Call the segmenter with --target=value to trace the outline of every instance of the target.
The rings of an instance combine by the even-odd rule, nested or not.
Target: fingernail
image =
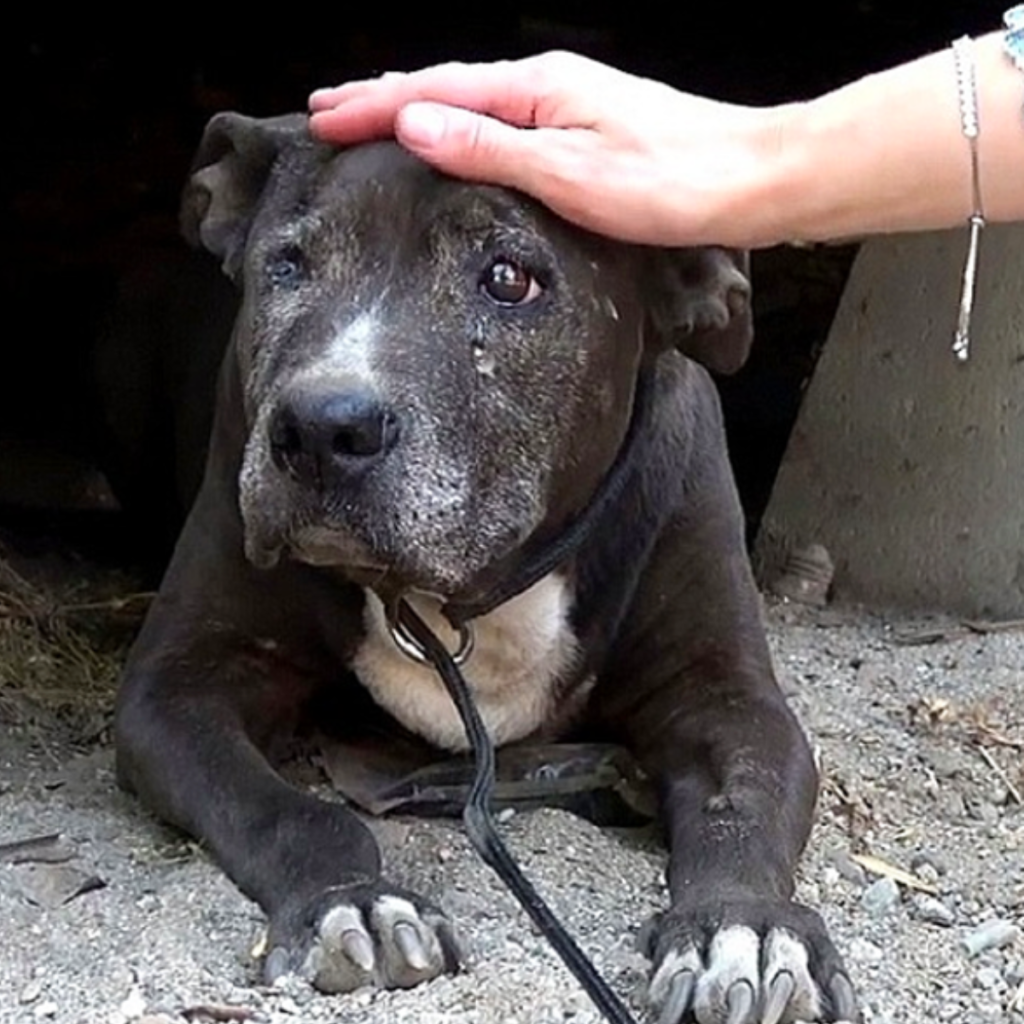
[[[331,98],[336,91],[336,88],[324,88],[316,90],[309,95],[307,103],[310,109],[316,111],[322,106],[330,105]]]
[[[447,120],[443,111],[436,106],[430,104],[414,103],[402,109],[397,118],[396,129],[402,140],[418,148],[429,148],[437,145],[445,133]]]

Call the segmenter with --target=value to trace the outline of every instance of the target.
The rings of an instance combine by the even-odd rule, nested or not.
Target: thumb
[[[522,175],[524,158],[528,161],[531,148],[525,136],[530,132],[463,108],[428,102],[412,102],[399,111],[395,124],[395,135],[403,146],[441,170],[459,177],[515,186]]]

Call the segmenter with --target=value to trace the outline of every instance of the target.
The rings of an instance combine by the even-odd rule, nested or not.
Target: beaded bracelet
[[[968,220],[969,234],[968,250],[963,273],[958,319],[952,349],[958,361],[967,362],[970,350],[970,323],[973,306],[977,267],[977,257],[981,233],[985,225],[981,192],[978,147],[979,123],[975,75],[971,39],[965,35],[952,44],[956,73],[962,132],[970,146],[972,195],[972,212]],[[1024,72],[1024,4],[1015,4],[1003,14],[1003,52],[1017,69]]]
[[[959,312],[952,348],[957,361],[964,362],[968,361],[970,348],[970,323],[973,306],[977,266],[977,257],[981,234],[985,224],[981,191],[978,146],[979,124],[976,81],[971,38],[965,35],[952,43],[955,65],[962,131],[970,146],[972,201],[972,212],[968,220],[969,230],[968,250],[963,272]]]

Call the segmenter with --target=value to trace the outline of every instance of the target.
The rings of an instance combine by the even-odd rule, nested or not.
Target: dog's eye
[[[272,285],[285,287],[296,284],[303,277],[305,266],[301,250],[295,246],[289,246],[272,254],[267,261],[266,268],[267,277]]]
[[[480,284],[481,289],[492,301],[502,306],[519,306],[534,301],[541,293],[542,289],[535,277],[519,264],[505,259],[493,262],[483,274]]]

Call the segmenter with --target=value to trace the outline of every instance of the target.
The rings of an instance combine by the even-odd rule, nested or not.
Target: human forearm
[[[962,129],[953,51],[947,50],[863,79],[814,100],[777,110],[780,142],[759,199],[763,216],[762,241],[820,240],[884,232],[938,228],[963,223],[973,211],[970,148]],[[1003,54],[1000,35],[991,34],[973,42],[980,132],[978,137],[980,184],[984,215],[991,220],[1024,219],[1024,77]]]

